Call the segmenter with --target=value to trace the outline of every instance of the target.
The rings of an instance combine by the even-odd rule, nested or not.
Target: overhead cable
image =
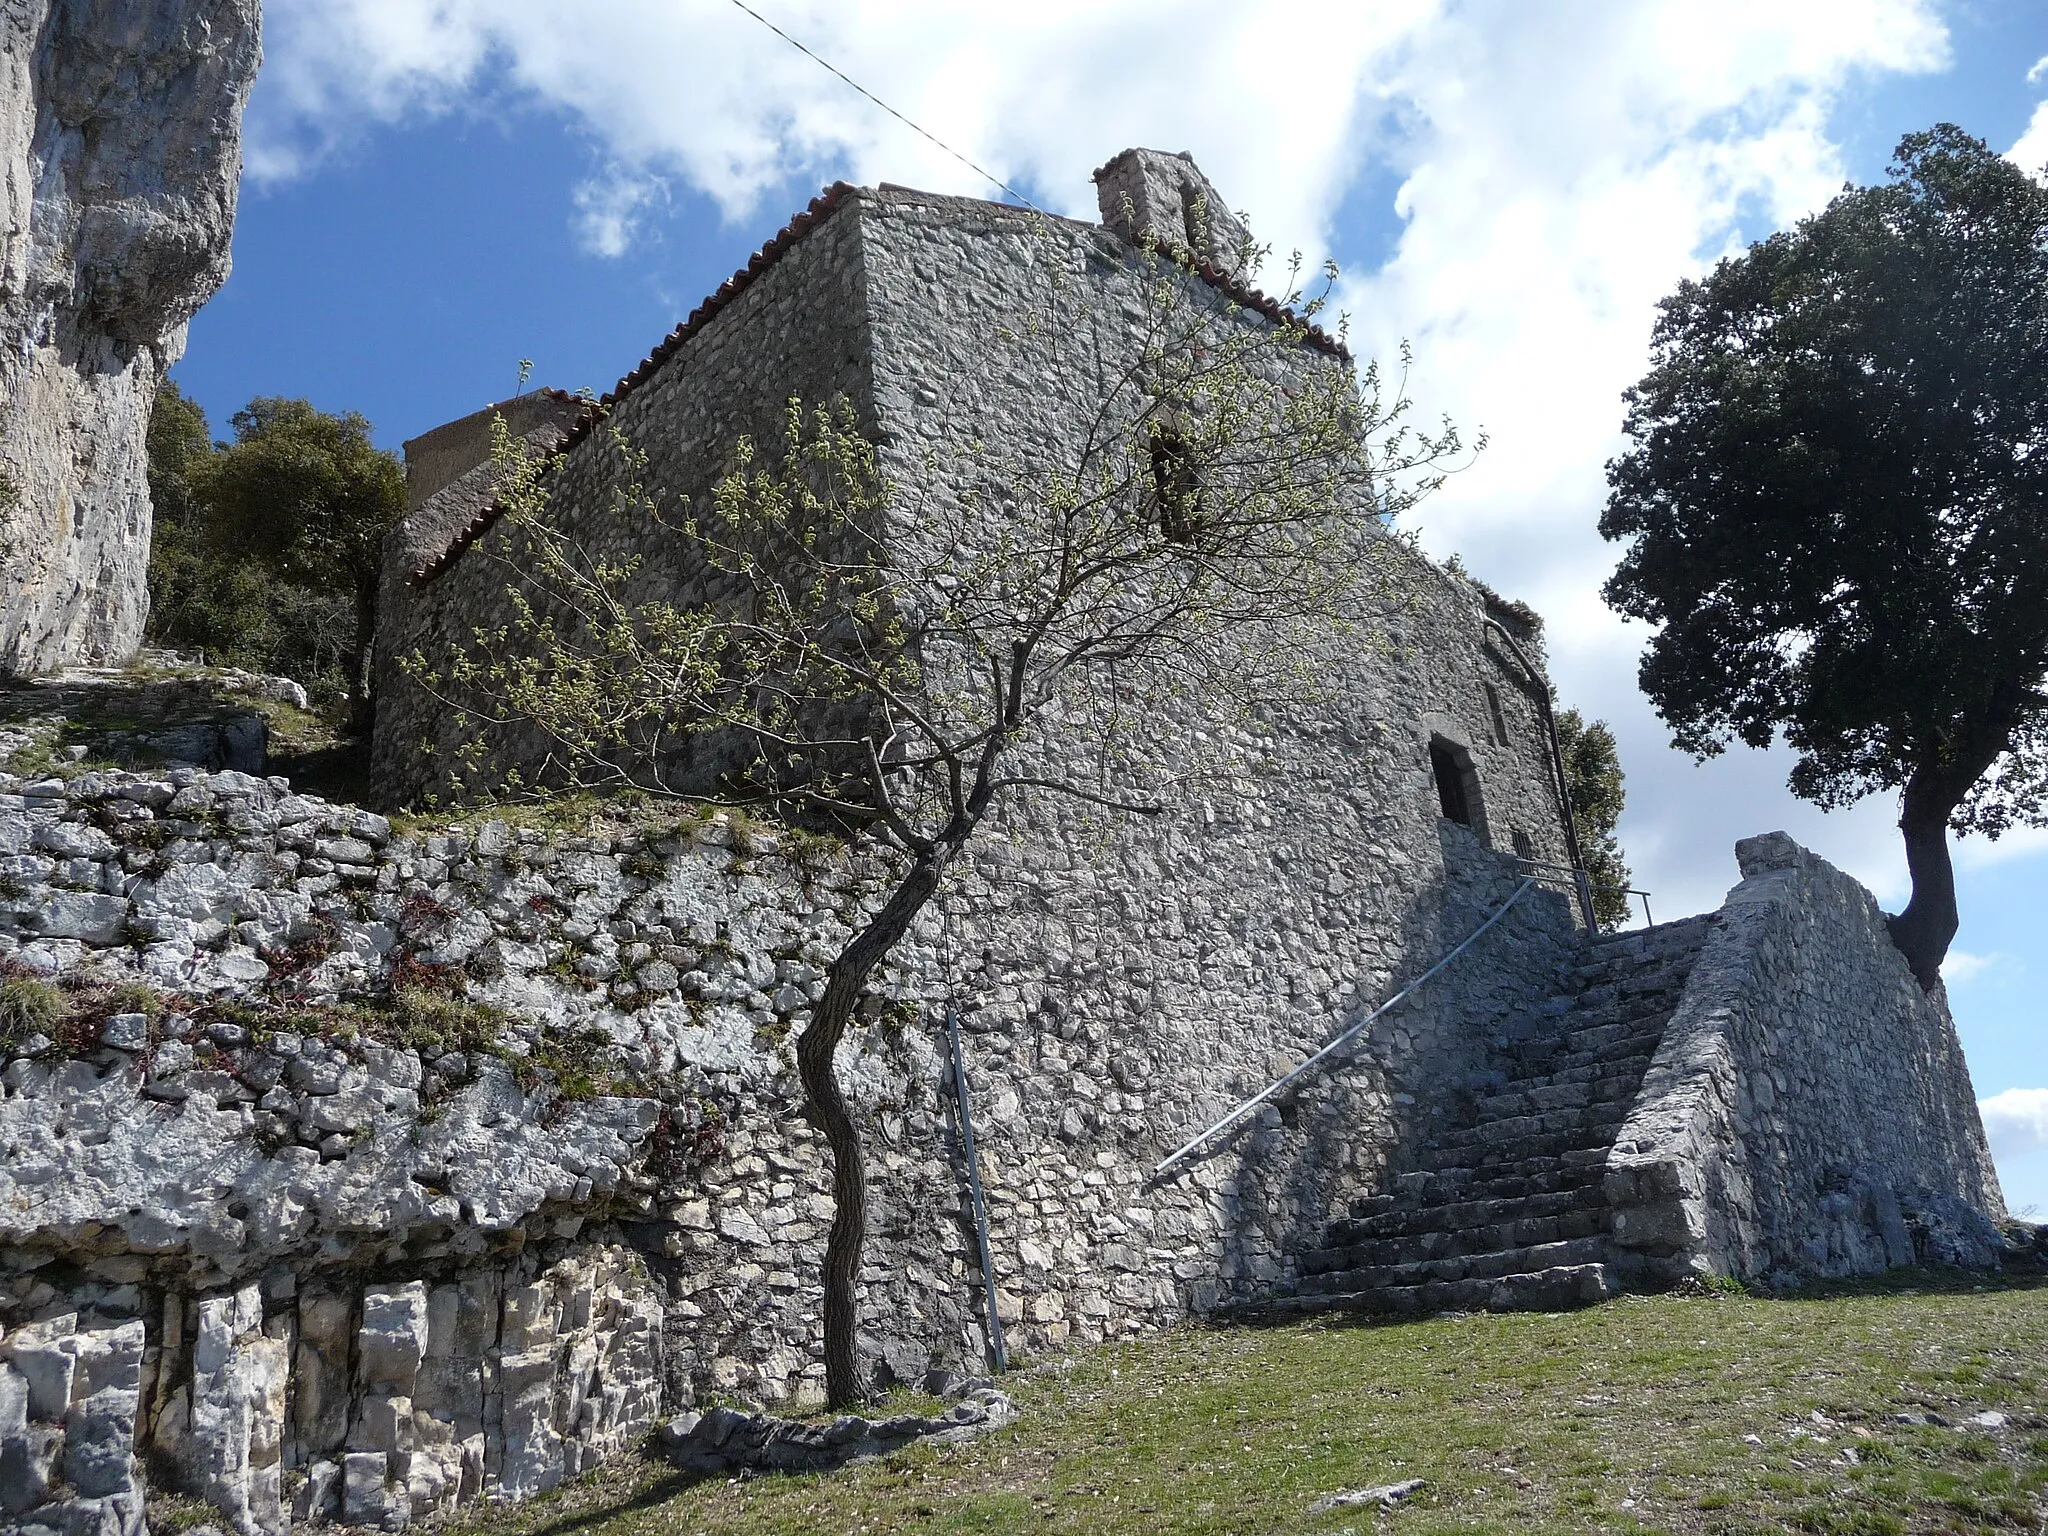
[[[832,64],[754,9],[743,0],[730,0],[734,5],[883,111],[977,174],[1025,206],[1043,212],[1029,199],[1005,182],[890,106]]]

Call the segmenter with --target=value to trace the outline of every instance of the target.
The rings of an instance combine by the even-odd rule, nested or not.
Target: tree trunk
[[[1932,991],[1940,982],[1941,964],[1959,925],[1953,872],[1947,842],[1948,823],[1958,799],[1930,773],[1916,772],[1903,790],[1900,825],[1904,838],[1912,887],[1911,897],[1904,911],[1888,919],[1889,934],[1925,991]]]
[[[826,1382],[826,1397],[834,1410],[850,1408],[864,1400],[859,1371],[855,1290],[864,1246],[866,1202],[864,1159],[859,1133],[834,1074],[833,1059],[869,974],[903,935],[934,892],[951,848],[943,847],[919,860],[867,927],[858,933],[828,968],[826,988],[796,1045],[800,1076],[813,1117],[826,1138],[832,1159],[835,1213],[829,1234],[823,1275]]]

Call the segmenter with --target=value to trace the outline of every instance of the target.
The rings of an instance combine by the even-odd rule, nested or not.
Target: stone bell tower
[[[1243,263],[1247,229],[1186,152],[1172,153],[1133,147],[1122,152],[1094,173],[1102,224],[1134,244],[1149,241],[1162,251],[1184,252],[1230,276],[1238,276]]]

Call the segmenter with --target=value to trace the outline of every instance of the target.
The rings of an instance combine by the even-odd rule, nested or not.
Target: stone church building
[[[1241,714],[1190,698],[1159,735],[1219,745],[1229,769],[1148,818],[1106,818],[1052,797],[1019,799],[975,842],[878,979],[838,1060],[870,1154],[872,1217],[859,1298],[863,1357],[879,1382],[989,1362],[999,1326],[1013,1349],[1051,1351],[1231,1308],[1401,1313],[1573,1305],[1705,1273],[1776,1284],[1915,1261],[1996,1263],[2002,1204],[1946,1004],[1916,987],[1867,891],[1778,833],[1743,842],[1736,886],[1719,912],[1624,934],[1589,935],[1549,869],[1570,863],[1566,815],[1547,732],[1540,624],[1393,540],[1396,579],[1314,656],[1323,698]],[[812,1402],[822,1385],[818,1276],[832,1206],[821,1138],[806,1120],[792,1055],[831,960],[888,885],[884,849],[817,845],[714,811],[650,831],[602,822],[550,835],[487,809],[413,830],[243,774],[179,771],[16,788],[0,807],[19,897],[0,901],[0,954],[48,974],[90,965],[197,996],[298,998],[304,1023],[261,1036],[191,1016],[118,1015],[97,1041],[9,1044],[0,1091],[0,1443],[0,1505],[24,1530],[136,1532],[146,1466],[212,1503],[242,1536],[327,1517],[385,1526],[555,1486],[694,1401]],[[1102,168],[1099,224],[892,186],[828,189],[605,397],[606,418],[646,455],[636,480],[677,506],[710,493],[741,436],[777,441],[788,398],[849,401],[894,484],[969,461],[989,441],[1071,453],[1100,372],[1128,366],[1161,248],[1187,250],[1186,295],[1245,327],[1274,324],[1216,195],[1186,158],[1134,149]],[[551,511],[593,552],[641,556],[647,583],[687,593],[699,579],[620,507],[621,461],[588,402],[543,390],[408,443],[411,511],[388,540],[372,776],[385,807],[449,805],[454,751],[477,728],[415,669],[508,622],[525,573],[497,497],[490,416],[549,461]],[[424,986],[492,1010],[494,1040],[320,1029],[316,1005]],[[497,772],[541,765],[546,743],[514,726],[484,737]],[[1343,1036],[1345,1048],[1233,1121],[1233,1110]],[[1300,342],[1307,366],[1349,366],[1341,340],[1311,329]],[[962,1109],[973,1116],[986,1221],[969,1198]],[[915,523],[889,530],[900,558],[920,557]],[[1036,324],[1051,285],[1071,324]]]

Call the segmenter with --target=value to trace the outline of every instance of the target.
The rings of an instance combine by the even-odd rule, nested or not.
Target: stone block
[[[362,1398],[348,1437],[348,1448],[352,1451],[375,1451],[393,1456],[410,1454],[417,1446],[412,1401],[409,1397],[371,1392]]]
[[[252,1284],[228,1296],[198,1302],[188,1420],[182,1439],[187,1484],[217,1508],[238,1536],[283,1536],[290,1522],[282,1501],[283,1426],[289,1358],[285,1340],[264,1335],[261,1286]]]
[[[76,1314],[64,1314],[21,1326],[0,1340],[0,1360],[6,1360],[23,1384],[28,1419],[60,1424],[73,1399],[78,1353],[71,1339],[76,1329]]]
[[[124,940],[130,905],[123,896],[73,891],[57,891],[50,895],[34,918],[35,929],[44,937],[76,940],[98,946],[111,946]]]
[[[0,1510],[17,1516],[45,1505],[56,1478],[65,1438],[63,1428],[54,1424],[32,1423],[15,1433],[0,1438]]]
[[[555,1356],[551,1348],[501,1357],[499,1365],[499,1385],[502,1396],[502,1449],[498,1471],[498,1488],[503,1497],[522,1498],[549,1490],[560,1482],[563,1469],[562,1436],[554,1421]]]
[[[407,1523],[410,1512],[407,1491],[391,1479],[388,1457],[382,1452],[352,1452],[342,1458],[342,1519],[347,1524],[395,1529]]]
[[[358,1335],[357,1381],[364,1388],[381,1387],[390,1392],[410,1396],[419,1365],[424,1356],[428,1332],[427,1286],[418,1281],[398,1286],[370,1288],[364,1292],[361,1324]]]

